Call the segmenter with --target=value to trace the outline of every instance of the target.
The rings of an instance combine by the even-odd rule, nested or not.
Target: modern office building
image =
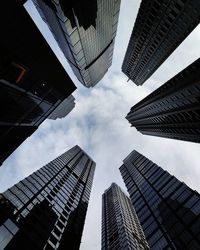
[[[145,250],[149,249],[148,245],[145,239],[145,237],[138,219],[135,211],[133,207],[129,198],[128,198],[117,184],[113,183],[104,193],[102,196],[102,237],[101,250],[117,250],[115,249],[123,250]]]
[[[0,42],[0,101],[1,105],[0,110],[0,164],[29,136],[35,131],[38,127],[54,110],[61,103],[73,92],[76,88],[64,69],[32,20],[20,1],[16,0],[10,0],[2,2],[1,7],[0,24],[2,36]]]
[[[137,85],[142,85],[159,67],[200,22],[200,1],[192,0],[165,0],[161,1],[157,0],[142,0],[139,10],[125,56],[122,67],[122,71]]]
[[[195,191],[190,188],[184,183],[180,181],[157,165],[136,151],[132,151],[123,162],[123,164],[120,168],[120,171],[130,195],[130,198],[134,207],[151,250],[166,249],[190,249],[195,250],[200,249],[200,195]]]
[[[112,62],[115,38],[116,34],[121,0],[108,0],[104,1],[100,0],[87,0],[83,1],[75,0],[62,1],[54,0],[33,0],[34,3],[42,18],[47,24],[58,43],[59,46],[69,63],[75,75],[82,84],[87,87],[92,87],[100,81],[106,73]]]
[[[75,250],[79,249],[91,188],[96,164],[79,146],[75,146],[43,167],[10,188],[1,194],[0,199],[0,249],[12,250],[15,249],[31,249],[29,250],[43,249],[47,250],[52,249],[66,249]]]
[[[49,119],[57,120],[55,119],[59,118],[63,118],[67,116],[67,114],[69,114],[75,106],[75,99],[73,95],[71,95],[68,97],[60,104],[59,105],[50,115],[48,118]]]
[[[149,95],[134,106],[131,109],[126,118],[138,130],[143,134],[182,140],[196,142],[200,142],[200,67],[200,59],[198,59],[182,71]]]

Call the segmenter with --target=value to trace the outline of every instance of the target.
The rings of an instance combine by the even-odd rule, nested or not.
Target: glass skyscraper
[[[148,245],[145,239],[145,237],[138,219],[135,211],[133,207],[129,198],[128,198],[117,184],[113,183],[104,193],[102,196],[102,242],[101,249],[104,250],[145,250],[149,249]]]
[[[200,22],[200,1],[196,0],[143,0],[141,3],[126,53],[121,70],[137,85],[142,85],[159,67],[181,43]]]
[[[87,87],[92,87],[100,81],[111,66],[113,54],[115,38],[116,34],[121,0],[87,0],[83,1],[75,0],[60,0],[33,0],[34,3],[43,19],[48,25],[70,65],[74,73],[80,82]]]
[[[52,249],[66,249],[75,250],[79,249],[91,188],[96,164],[79,146],[75,146],[40,169],[10,188],[0,195],[0,249],[5,249],[9,250],[18,249],[36,250],[43,249],[47,250]]]
[[[143,134],[182,140],[196,142],[200,143],[200,129],[199,125],[200,121],[200,58],[186,68],[153,92],[138,103],[132,107],[126,118],[138,130]]]
[[[8,0],[1,3],[0,27],[1,29],[0,50],[0,140],[0,165],[25,139],[31,135],[46,118],[68,97],[69,97],[76,88],[75,86],[44,38],[22,4],[22,1],[14,0]]]
[[[61,103],[59,105],[50,115],[49,117],[48,115],[48,119],[56,120],[58,118],[63,118],[67,116],[72,110],[75,106],[75,99],[73,95],[71,95],[68,97]]]
[[[131,200],[143,229],[145,235],[151,250],[165,249],[182,250],[182,249],[195,250],[200,249],[200,195],[185,184],[139,153],[134,150],[127,157],[120,168],[120,171],[130,195]]]

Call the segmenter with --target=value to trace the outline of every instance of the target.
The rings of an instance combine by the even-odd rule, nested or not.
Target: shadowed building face
[[[126,118],[135,128],[143,134],[181,140],[196,142],[200,143],[200,71],[200,58],[186,68],[164,84],[142,100],[132,107]]]
[[[0,164],[28,137],[35,131],[38,127],[64,99],[66,99],[76,88],[73,83],[56,57],[20,1],[14,0],[9,0],[2,3],[1,7],[0,24],[2,36],[0,42],[0,101],[1,105],[0,112]]]
[[[195,191],[189,188],[185,183],[181,182],[160,167],[136,151],[132,151],[123,162],[125,163],[119,168],[129,193],[133,205],[149,245],[151,250],[166,249],[200,249],[200,218],[200,195]]]
[[[160,212],[160,215],[162,219],[162,224],[163,230],[169,232],[169,235],[177,249],[182,249],[185,244],[186,247],[188,243],[192,238],[194,239],[192,242],[191,249],[199,249],[199,246],[200,236],[198,233],[197,229],[199,225],[200,221],[199,215],[190,209],[190,208],[182,206],[182,205],[179,201],[170,199],[171,198],[166,198],[159,204],[158,208]]]
[[[137,85],[142,85],[159,67],[181,43],[200,22],[200,1],[192,0],[143,0],[141,3],[126,53],[121,70]]]
[[[121,0],[109,0],[105,1],[97,0],[90,0],[82,1],[78,0],[70,1],[33,0],[34,3],[43,19],[48,25],[70,65],[75,75],[82,84],[87,87],[92,87],[100,81],[106,73],[112,62],[115,38],[116,34]]]
[[[60,249],[58,250],[66,249],[75,250],[79,249],[91,189],[95,168],[95,164],[89,156],[79,147],[75,146],[40,169],[18,183],[4,192],[0,198],[0,249],[7,249],[7,250],[24,248],[25,249]]]

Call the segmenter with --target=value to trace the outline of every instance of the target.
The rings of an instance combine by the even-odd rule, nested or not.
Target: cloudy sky
[[[71,77],[78,88],[74,94],[76,101],[76,106],[72,112],[64,119],[54,121],[48,120],[43,123],[37,131],[29,138],[8,158],[0,169],[0,193],[64,152],[73,146],[77,144],[85,150],[94,160],[97,164],[90,201],[80,250],[93,250],[100,249],[101,237],[101,196],[105,189],[109,187],[112,182],[115,182],[121,186],[123,190],[126,190],[118,169],[121,165],[124,158],[134,149],[135,149],[165,169],[192,188],[200,192],[200,187],[199,144],[162,138],[147,136],[140,134],[135,128],[131,128],[127,120],[124,118],[132,106],[180,71],[200,56],[200,27],[198,26],[157,71],[143,86],[137,86],[130,81],[127,84],[127,78],[121,71],[121,67],[127,46],[140,3],[140,0],[122,0],[118,29],[112,66],[105,77],[94,88],[88,89],[84,88],[73,75],[73,74],[62,54],[56,46],[51,35],[46,30],[46,25],[41,26],[42,31],[47,38],[68,73]],[[27,7],[33,15],[34,11],[30,2]],[[40,22],[36,15],[34,15],[36,21]]]

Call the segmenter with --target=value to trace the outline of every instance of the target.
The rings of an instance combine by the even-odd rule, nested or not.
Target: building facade
[[[123,162],[123,164],[120,168],[120,171],[130,195],[131,200],[140,222],[151,250],[166,249],[171,249],[175,250],[186,249],[200,249],[200,195],[195,191],[190,188],[184,183],[180,181],[157,165],[136,151],[132,151]]]
[[[121,70],[137,85],[142,85],[159,67],[168,57],[181,43],[200,22],[200,1],[192,0],[165,0],[161,1],[157,0],[143,0],[141,3],[126,53]]]
[[[150,135],[175,139],[196,142],[200,143],[200,126],[199,128],[200,120],[200,59],[198,59],[178,74],[164,84],[138,103],[132,107],[126,118],[137,130],[146,135]]]
[[[104,193],[102,196],[102,237],[101,250],[112,250],[116,249],[123,250],[145,250],[149,249],[148,245],[145,239],[145,237],[138,219],[135,211],[133,207],[129,198],[128,198],[117,184],[113,183]]]
[[[34,250],[39,249],[66,249],[75,250],[79,249],[90,193],[96,164],[79,146],[75,146],[40,169],[2,193],[0,197],[0,249],[12,250],[15,249],[26,249]]]
[[[88,0],[84,1],[72,0],[68,1],[62,0],[63,1],[45,0],[33,0],[34,3],[44,21],[46,22],[58,43],[59,46],[69,63],[75,75],[82,84],[87,87],[92,87],[98,83],[103,77],[111,66],[118,21],[120,5],[121,0]]]
[[[49,119],[56,120],[58,118],[63,118],[67,116],[72,110],[75,106],[75,99],[73,95],[71,95],[68,97],[61,103],[59,105],[50,115],[48,118]]]
[[[44,120],[69,96],[76,88],[71,80],[34,23],[20,1],[16,0],[3,1],[1,8],[0,23],[2,37],[0,41],[0,101],[1,105],[0,112],[0,164],[29,136],[33,133]]]

